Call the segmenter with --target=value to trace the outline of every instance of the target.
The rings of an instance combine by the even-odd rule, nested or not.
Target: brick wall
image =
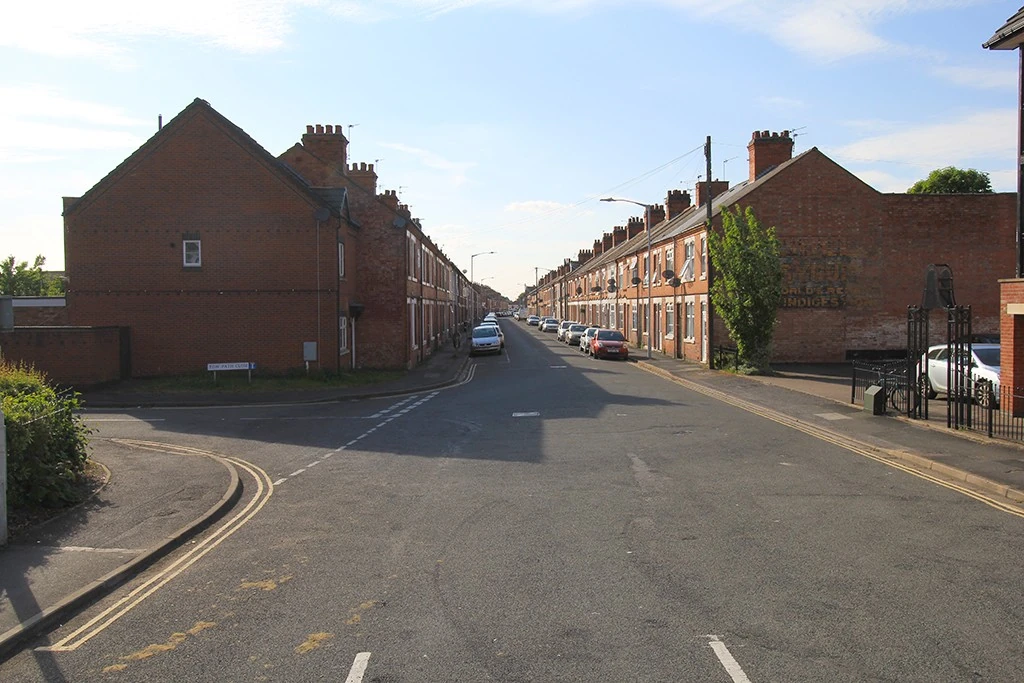
[[[65,213],[69,319],[72,324],[132,327],[133,372],[137,377],[204,370],[206,362],[254,360],[263,371],[278,372],[302,367],[302,341],[320,341],[321,366],[331,371],[344,362],[337,357],[337,306],[347,303],[349,280],[337,281],[337,234],[340,229],[348,247],[353,241],[337,217],[318,223],[313,216],[318,204],[269,157],[254,150],[217,116],[202,109],[188,109],[171,124]],[[184,268],[181,243],[187,234],[202,240],[202,267]]]
[[[6,361],[25,362],[46,373],[49,378],[58,385],[82,389],[121,379],[121,329],[114,327],[22,327],[7,331],[0,331],[0,354]]]
[[[69,324],[68,314],[65,297],[15,297],[13,302],[14,322],[15,326],[60,326]]]

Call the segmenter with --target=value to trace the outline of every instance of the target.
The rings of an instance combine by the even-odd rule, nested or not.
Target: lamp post
[[[652,296],[651,289],[653,278],[653,274],[651,270],[652,263],[651,258],[651,218],[650,205],[630,199],[608,197],[599,200],[603,202],[621,202],[630,203],[644,208],[645,212],[645,225],[647,236],[647,255],[646,259],[647,265],[646,271],[647,287],[647,318],[646,322],[648,339],[647,342],[647,359],[652,359],[652,350],[653,340],[652,331],[653,327],[652,322]]]
[[[474,278],[474,260],[477,256],[497,253],[494,251],[487,251],[485,252],[481,252],[471,255],[471,260],[470,277],[473,294],[473,303],[472,318],[474,326],[477,319],[477,308],[476,285]]]

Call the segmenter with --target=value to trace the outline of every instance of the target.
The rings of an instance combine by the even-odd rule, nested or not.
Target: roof
[[[1009,50],[1019,48],[1024,41],[1024,6],[1006,21],[987,42],[983,43],[982,47],[986,49],[1003,50]]]
[[[243,130],[214,109],[204,100],[197,98],[163,126],[140,147],[68,207],[64,212],[65,216],[87,206],[91,199],[99,196],[127,172],[141,164],[184,125],[197,115],[204,115],[272,172],[307,198],[315,206],[328,208],[334,215],[340,215],[339,207],[319,196],[296,171],[267,151]]]

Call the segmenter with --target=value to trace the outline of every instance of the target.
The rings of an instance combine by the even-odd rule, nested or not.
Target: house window
[[[665,313],[666,317],[665,328],[665,335],[668,337],[673,337],[675,332],[674,327],[675,320],[674,307],[674,303],[669,302],[665,304]]]
[[[198,239],[188,239],[183,241],[183,266],[187,268],[198,268],[202,266],[201,249],[201,241]]]
[[[345,278],[345,250],[344,243],[340,242],[338,244],[338,268],[339,278]]]
[[[653,263],[654,267],[653,272],[653,281],[656,282],[660,281],[661,274],[660,259],[661,256],[659,252],[653,255]]]
[[[684,245],[684,263],[680,275],[680,279],[686,281],[692,281],[695,279],[694,268],[694,251],[695,245],[693,240],[687,240]]]
[[[636,330],[638,327],[638,310],[636,306],[633,306],[631,310],[632,310],[632,328],[630,329]]]
[[[707,279],[708,266],[707,237],[705,236],[701,236],[700,246],[701,266],[701,270],[700,279]]]
[[[689,301],[685,303],[685,330],[684,337],[688,340],[693,340],[695,336],[695,305],[693,301]]]
[[[344,354],[348,349],[348,319],[347,315],[341,315],[339,318],[339,341],[338,345],[339,349],[339,354]]]
[[[665,270],[671,270],[678,275],[675,270],[674,247],[667,247],[665,251]]]

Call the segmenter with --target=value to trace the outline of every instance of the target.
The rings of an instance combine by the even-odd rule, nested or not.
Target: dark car
[[[590,343],[590,355],[596,358],[616,358],[624,360],[628,359],[628,350],[625,337],[618,330],[602,329],[598,329],[595,334]]]

